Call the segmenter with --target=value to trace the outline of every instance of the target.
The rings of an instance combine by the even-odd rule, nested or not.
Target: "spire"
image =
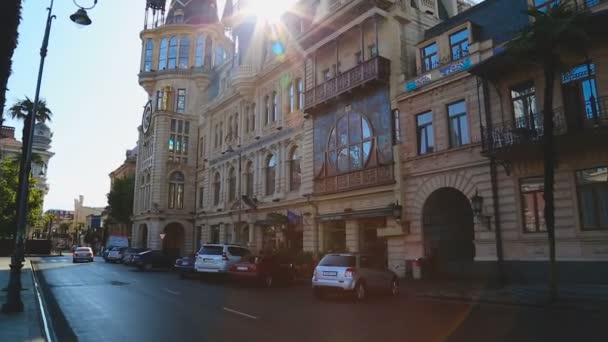
[[[168,24],[180,24],[180,23],[197,25],[198,24],[213,24],[219,21],[218,15],[217,2],[216,0],[172,0],[165,23]]]

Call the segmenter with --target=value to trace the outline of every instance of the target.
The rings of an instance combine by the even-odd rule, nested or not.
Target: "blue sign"
[[[471,62],[469,58],[465,59],[457,62],[446,67],[440,69],[440,72],[442,76],[447,76],[460,71],[467,69],[471,66]]]
[[[425,75],[424,75],[419,78],[407,83],[406,86],[406,91],[411,91],[422,86],[431,82],[432,80],[431,74],[427,74]]]

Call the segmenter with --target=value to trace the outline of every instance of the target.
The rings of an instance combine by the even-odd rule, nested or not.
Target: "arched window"
[[[208,36],[205,41],[204,48],[204,65],[206,65],[211,66],[212,58],[212,51],[213,53],[212,46],[213,42],[211,38],[211,37]]]
[[[183,209],[184,201],[184,184],[185,178],[183,173],[176,171],[171,174],[169,184],[169,209]]]
[[[239,133],[238,128],[239,124],[238,123],[239,117],[238,113],[235,113],[234,118],[233,126],[233,131],[234,135],[233,138],[235,138],[239,137]]]
[[[276,170],[276,157],[273,155],[269,155],[266,160],[266,195],[273,195],[275,192]]]
[[[249,161],[247,164],[245,171],[246,173],[245,177],[246,179],[246,195],[250,198],[252,198],[254,193],[254,171],[253,162]]]
[[[247,106],[245,110],[245,116],[244,121],[245,119],[244,125],[245,133],[249,132],[250,130],[250,110],[251,110],[249,106]]]
[[[295,87],[293,83],[291,83],[289,87],[289,111],[290,113],[295,111],[296,110],[296,106]]]
[[[256,105],[254,102],[252,105],[250,116],[250,123],[251,127],[250,129],[252,132],[255,131],[256,121],[256,112],[255,114],[256,109]]]
[[[301,110],[303,109],[304,105],[304,84],[302,79],[300,78],[296,80],[298,92],[298,109]]]
[[[145,48],[144,63],[144,71],[151,71],[152,67],[153,57],[153,51],[154,43],[152,39],[147,39]]]
[[[219,65],[223,64],[225,57],[225,51],[223,47],[221,46],[217,46],[215,50],[215,58],[214,65]]]
[[[228,184],[228,193],[229,201],[231,202],[235,200],[236,196],[236,174],[235,170],[232,166],[229,171]]]
[[[296,145],[291,151],[289,162],[289,174],[290,190],[293,191],[299,190],[301,183],[301,164],[300,166],[301,159],[300,150]]]
[[[159,61],[158,70],[162,70],[166,69],[167,65],[167,59],[168,39],[164,37],[161,41],[159,52]]]
[[[189,66],[189,61],[190,43],[190,39],[187,37],[182,37],[180,41],[179,50],[179,68],[188,68]]]
[[[275,90],[272,94],[272,102],[273,100],[272,107],[272,122],[274,122],[277,120],[278,112],[278,101],[279,103],[278,95],[276,91]]]
[[[167,68],[170,69],[176,68],[177,58],[178,41],[177,37],[172,37],[169,42],[169,46]]]
[[[204,52],[204,37],[202,34],[197,37],[196,45],[195,58],[195,66],[198,67],[203,66],[203,62],[204,62],[203,58]]]
[[[264,122],[266,126],[270,121],[271,115],[270,101],[269,96],[265,96],[264,101],[264,105],[265,115]]]
[[[350,113],[341,117],[331,132],[327,147],[327,156],[328,162],[327,175],[339,174],[362,169],[369,159],[372,150],[373,138],[373,132],[368,120],[364,116],[354,113]]]
[[[223,122],[220,122],[220,126],[219,131],[220,135],[219,136],[219,143],[220,149],[223,145],[224,138],[223,135]]]
[[[218,171],[215,175],[214,178],[214,182],[213,186],[214,190],[214,197],[213,201],[215,206],[217,206],[218,205],[220,201],[221,181],[221,177]]]

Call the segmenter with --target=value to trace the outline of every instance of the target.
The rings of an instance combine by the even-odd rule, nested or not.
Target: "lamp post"
[[[48,9],[46,24],[42,44],[40,51],[40,60],[35,93],[33,109],[26,117],[24,122],[21,160],[20,160],[19,183],[17,197],[16,224],[14,234],[14,251],[11,259],[7,298],[2,307],[2,312],[9,313],[23,312],[23,303],[21,299],[21,269],[23,268],[24,254],[24,236],[28,210],[29,186],[29,179],[31,172],[32,146],[35,123],[35,116],[38,110],[41,84],[45,60],[47,53],[50,32],[53,19],[57,18],[52,13],[54,0],[51,0]],[[80,8],[79,11],[70,17],[76,24],[88,25],[91,21],[86,14],[83,7],[78,5],[75,0],[74,3]],[[93,6],[87,9],[93,8],[97,4],[97,0],[94,0]],[[89,21],[84,20],[83,14]],[[80,12],[79,16],[75,15]]]

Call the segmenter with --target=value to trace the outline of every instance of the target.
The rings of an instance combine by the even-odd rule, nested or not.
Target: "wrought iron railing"
[[[179,68],[178,67],[174,68],[167,68],[160,70],[142,71],[139,75],[140,78],[146,78],[159,76],[166,75],[193,75],[205,73],[209,72],[210,68],[202,66],[201,67]]]
[[[349,173],[321,178],[314,180],[314,194],[326,194],[353,190],[361,188],[365,188],[393,183],[394,181],[393,163],[388,165],[382,165],[372,168],[354,171]]]
[[[541,142],[544,132],[543,113],[541,112],[513,120],[500,122],[489,127],[482,126],[482,143],[484,152],[491,153],[507,148],[518,145],[538,143]],[[583,130],[593,130],[602,127],[608,127],[608,96],[596,99],[592,98],[582,104],[581,110],[571,110],[567,111],[564,107],[554,109],[553,124],[554,122],[554,135],[562,135]]]

